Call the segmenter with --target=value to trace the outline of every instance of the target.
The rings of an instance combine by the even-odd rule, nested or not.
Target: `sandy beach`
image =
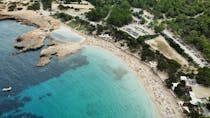
[[[184,116],[180,109],[179,105],[176,103],[178,103],[178,99],[174,97],[170,91],[170,90],[165,87],[163,82],[159,76],[153,71],[151,67],[143,62],[142,63],[139,59],[128,52],[121,49],[113,43],[105,40],[101,38],[87,35],[75,30],[71,28],[70,28],[73,32],[77,33],[85,38],[84,42],[80,42],[80,47],[89,45],[92,46],[97,46],[109,51],[119,58],[120,60],[130,67],[130,68],[137,76],[139,80],[139,83],[141,83],[152,100],[157,109],[161,116],[159,117],[164,118],[183,118]],[[64,25],[64,24],[57,20],[49,16],[48,17],[40,16],[38,13],[30,11],[22,11],[18,12],[13,12],[9,13],[5,12],[4,14],[12,15],[19,18],[27,21],[37,25],[44,31],[49,31],[49,29],[56,29],[62,25]]]
[[[88,36],[82,35],[86,37],[86,39],[84,43],[86,45],[97,46],[105,49],[108,50],[116,56],[124,63],[129,66],[131,70],[135,73],[140,81],[140,82],[148,93],[150,97],[154,103],[156,107],[162,118],[180,118],[184,117],[182,113],[181,112],[179,105],[177,104],[178,100],[178,99],[175,98],[170,91],[170,90],[165,87],[163,82],[161,78],[153,72],[151,67],[150,67],[146,64],[145,63],[140,61],[138,57],[133,56],[128,52],[126,52],[122,50],[114,44],[110,42],[104,40],[98,37],[96,38],[92,36]]]

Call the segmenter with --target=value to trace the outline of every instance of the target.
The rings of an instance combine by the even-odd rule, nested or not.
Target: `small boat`
[[[13,90],[12,89],[12,87],[6,87],[8,88],[3,88],[2,91],[5,92]]]

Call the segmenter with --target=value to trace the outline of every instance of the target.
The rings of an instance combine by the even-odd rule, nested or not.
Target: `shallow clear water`
[[[110,53],[102,49],[94,47],[86,47],[77,53],[66,58],[58,61],[55,59],[47,66],[39,68],[34,66],[38,62],[40,50],[36,51],[32,51],[18,55],[11,55],[15,50],[13,44],[17,36],[23,33],[35,29],[32,27],[21,25],[14,21],[6,21],[0,21],[0,79],[0,88],[10,86],[14,87],[11,92],[4,92],[0,91],[0,118],[4,117],[17,118],[21,117],[32,118],[42,117],[47,118],[157,118],[158,115],[150,100],[135,75],[123,64]]]
[[[52,36],[57,39],[62,41],[69,42],[79,42],[83,40],[83,38],[77,34],[73,32],[68,28],[64,27],[61,28],[56,30],[54,30],[51,34]]]

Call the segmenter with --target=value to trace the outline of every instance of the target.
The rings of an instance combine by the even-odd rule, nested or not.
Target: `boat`
[[[13,90],[12,89],[12,87],[6,87],[8,88],[3,88],[2,91],[5,92]]]

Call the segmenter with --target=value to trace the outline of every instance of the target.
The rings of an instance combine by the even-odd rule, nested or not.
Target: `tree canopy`
[[[198,71],[198,75],[196,77],[197,82],[200,84],[202,84],[206,86],[210,86],[210,68],[204,67],[205,68],[200,68]]]
[[[51,10],[53,0],[41,0],[41,1],[43,5],[43,9],[46,10],[48,9]]]
[[[87,0],[90,2],[94,5],[96,6],[96,8],[91,10],[91,11],[86,14],[88,15],[86,15],[89,20],[98,21],[102,20],[102,18],[105,18],[108,14],[109,10],[110,11],[110,15],[106,21],[108,24],[120,27],[121,26],[125,25],[131,22],[132,20],[132,15],[130,10],[131,6],[129,2],[126,0],[117,0],[119,1],[113,0]]]
[[[91,10],[90,12],[86,13],[86,16],[89,20],[94,21],[99,21],[103,19],[101,18],[105,18],[107,15],[109,11],[109,7],[107,6],[103,6],[105,7],[97,7]]]
[[[164,17],[162,16],[166,16],[166,23],[169,29],[170,29],[175,33],[183,38],[187,43],[192,44],[200,51],[201,51],[205,58],[210,62],[210,11],[210,1],[208,0],[128,0],[130,4],[134,7],[137,7],[145,9],[153,13],[155,17],[155,19],[159,19]],[[157,27],[155,28],[157,31],[161,31],[162,29],[161,27]]]
[[[117,6],[113,8],[112,11],[112,12],[107,20],[107,23],[113,25],[117,26],[119,27],[127,24],[131,22],[132,20],[132,16],[130,11],[126,9],[121,8]]]

